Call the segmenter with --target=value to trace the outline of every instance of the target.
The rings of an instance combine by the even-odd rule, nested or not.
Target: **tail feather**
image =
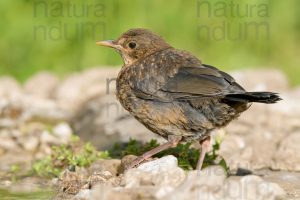
[[[227,100],[241,102],[249,103],[252,102],[264,103],[269,104],[275,103],[278,101],[282,100],[278,94],[277,93],[269,92],[245,92],[247,93],[231,94],[226,95],[224,99]]]

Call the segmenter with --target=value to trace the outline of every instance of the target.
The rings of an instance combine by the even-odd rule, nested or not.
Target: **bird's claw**
[[[132,168],[137,167],[141,164],[141,162],[145,161],[143,160],[149,160],[144,158],[144,157],[141,156],[132,161],[132,163],[128,166],[126,167],[125,171],[126,171]]]

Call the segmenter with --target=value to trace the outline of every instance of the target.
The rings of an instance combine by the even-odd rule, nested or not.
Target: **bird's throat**
[[[127,55],[128,54],[121,53],[122,59],[123,57],[124,66],[127,66],[132,64],[137,60],[135,59],[134,59]]]

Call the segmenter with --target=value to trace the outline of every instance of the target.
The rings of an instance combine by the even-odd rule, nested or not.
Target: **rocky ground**
[[[69,144],[74,133],[79,135],[83,140],[90,141],[100,149],[104,150],[112,146],[116,142],[127,142],[131,137],[145,142],[156,137],[160,142],[164,141],[147,130],[124,111],[114,96],[114,83],[119,68],[95,68],[68,76],[62,80],[50,73],[44,72],[37,74],[21,85],[11,77],[0,77],[0,187],[14,191],[25,191],[32,192],[48,186],[57,186],[56,199],[139,199],[250,199],[300,199],[300,132],[300,87],[291,88],[285,76],[280,72],[272,69],[239,71],[230,73],[248,90],[255,91],[263,91],[267,90],[278,92],[284,100],[274,105],[263,105],[255,104],[238,119],[225,128],[214,133],[215,137],[223,139],[219,153],[223,156],[230,167],[229,177],[220,166],[213,166],[206,168],[200,173],[196,171],[185,171],[178,167],[177,159],[171,155],[142,164],[138,168],[123,172],[122,168],[133,158],[128,155],[121,160],[117,159],[98,160],[88,168],[80,168],[73,170],[66,169],[59,178],[49,180],[28,176],[12,181],[14,170],[11,166],[20,165],[23,171],[30,170],[34,161],[43,158],[51,153],[51,145]]]

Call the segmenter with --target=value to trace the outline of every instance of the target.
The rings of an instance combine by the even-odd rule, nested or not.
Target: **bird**
[[[99,41],[95,44],[112,48],[120,54],[124,63],[118,74],[116,81],[116,94],[117,98],[123,107],[136,119],[151,131],[166,139],[167,142],[149,151],[138,157],[130,164],[128,168],[132,168],[137,166],[146,160],[158,153],[169,148],[176,147],[179,143],[186,142],[199,142],[200,146],[199,153],[199,157],[196,169],[201,171],[205,156],[209,149],[211,138],[211,133],[215,130],[226,126],[233,120],[239,117],[241,113],[247,110],[253,102],[270,104],[275,103],[281,99],[278,93],[270,92],[247,92],[242,86],[237,83],[233,77],[213,66],[204,63],[190,52],[174,48],[159,35],[147,29],[141,28],[132,28],[120,35],[117,39],[111,40]]]

